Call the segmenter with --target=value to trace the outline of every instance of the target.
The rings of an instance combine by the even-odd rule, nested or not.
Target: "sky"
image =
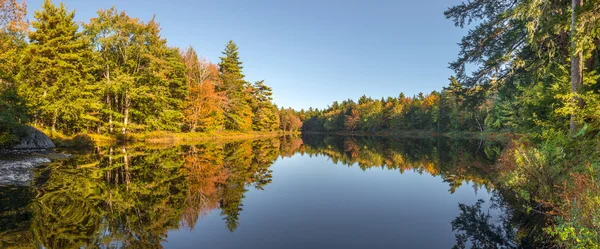
[[[106,9],[113,6],[131,16],[147,21],[155,15],[162,29],[161,33],[170,46],[185,48],[192,46],[201,56],[217,64],[227,42],[232,39],[238,46],[246,81],[265,80],[265,84],[272,87],[274,101],[278,106],[291,107],[296,109],[325,108],[333,102],[351,98],[356,100],[363,95],[378,98],[391,96],[396,97],[402,92],[409,96],[441,89],[448,84],[448,78],[453,74],[447,64],[457,58],[459,48],[457,44],[467,31],[454,26],[452,21],[445,19],[443,11],[454,5],[459,4],[461,0],[283,0],[240,0],[236,1],[180,0],[62,0],[68,8],[75,11],[75,20],[85,22],[95,16],[98,9]],[[27,0],[31,20],[35,9],[39,9],[43,0]]]

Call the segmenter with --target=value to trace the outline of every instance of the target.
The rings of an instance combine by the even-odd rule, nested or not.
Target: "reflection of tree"
[[[258,189],[262,189],[271,182],[271,171],[269,168],[279,154],[279,139],[270,139],[268,140],[246,141],[227,144],[223,150],[226,154],[224,164],[230,174],[225,185],[223,195],[220,203],[220,207],[227,227],[230,231],[234,231],[239,225],[239,216],[243,206],[242,201],[248,185],[252,185]]]
[[[95,234],[102,220],[103,211],[101,207],[103,199],[98,194],[104,192],[106,186],[95,180],[92,174],[93,170],[88,168],[71,168],[67,162],[60,162],[55,164],[49,170],[53,171],[51,177],[45,185],[37,190],[38,198],[29,206],[34,215],[31,222],[31,229],[35,239],[45,247],[50,248],[77,248],[84,244],[91,244],[94,238],[90,235]],[[69,162],[77,164],[84,164],[85,160],[76,159]]]
[[[360,137],[332,136],[304,136],[303,141],[309,148],[305,151],[310,154],[323,155],[330,157],[334,163],[340,163],[350,166],[357,164],[364,170],[375,167],[385,168],[402,172],[409,170],[421,173],[427,173],[434,176],[441,176],[450,186],[450,191],[453,192],[466,181],[471,181],[476,188],[480,186],[491,187],[490,175],[492,172],[491,167],[500,153],[492,153],[501,150],[502,145],[472,140],[452,140],[443,138],[427,139]]]
[[[225,184],[228,177],[228,171],[224,169],[223,161],[224,159],[222,147],[215,144],[204,144],[206,145],[192,146],[185,155],[185,160],[184,167],[186,178],[188,185],[187,202],[188,204],[182,218],[183,225],[191,229],[194,227],[198,219],[199,215],[203,216],[212,210],[218,208],[220,197],[222,194],[221,186]]]
[[[238,227],[239,215],[242,210],[242,200],[246,191],[245,185],[251,178],[252,173],[248,166],[251,165],[253,154],[251,143],[246,141],[227,144],[224,148],[224,152],[226,153],[224,165],[228,170],[230,175],[229,176],[224,187],[224,192],[220,202],[221,213],[224,217],[227,228],[231,231],[233,231]]]
[[[181,148],[172,148],[144,152],[144,155],[137,155],[134,149],[131,156],[127,150],[122,150],[123,154],[122,160],[123,166],[113,170],[115,175],[123,175],[115,179],[114,184],[110,184],[108,194],[111,201],[104,209],[111,211],[105,215],[109,237],[104,240],[108,242],[110,238],[118,238],[123,247],[146,248],[153,248],[160,247],[160,243],[166,236],[168,230],[177,228],[186,198],[186,183],[184,174],[179,170],[183,164],[183,159],[179,154]]]
[[[27,208],[33,196],[31,189],[19,186],[0,186],[0,248],[33,248],[34,246],[32,235],[29,230],[32,213]]]
[[[460,203],[459,208],[462,213],[451,222],[453,231],[458,231],[456,234],[456,245],[452,248],[466,248],[467,242],[470,242],[471,248],[475,249],[500,248],[517,248],[514,244],[514,231],[510,227],[506,227],[506,223],[498,225],[493,223],[491,215],[487,212],[482,211],[482,205],[484,201],[480,199],[475,204],[470,206]]]
[[[298,152],[302,153],[301,149],[302,143],[303,145],[303,140],[293,135],[287,135],[285,136],[281,136],[280,139],[280,144],[279,155],[282,157],[290,157],[297,153]]]
[[[182,226],[192,229],[200,216],[220,207],[228,228],[232,231],[237,228],[245,192],[251,187],[262,189],[271,182],[271,172],[269,168],[281,153],[281,148],[290,148],[299,141],[275,139],[220,143],[206,143],[201,145],[151,149],[143,147],[125,147],[99,148],[93,153],[50,164],[42,173],[49,176],[48,181],[39,183],[39,187],[0,191],[0,204],[9,204],[0,206],[0,242],[2,247],[15,246],[57,248],[103,247],[144,248],[159,248],[168,231]]]
[[[484,200],[478,200],[474,205],[459,204],[459,209],[461,213],[452,221],[452,228],[456,233],[456,245],[452,248],[466,248],[469,244],[471,248],[551,248],[554,240],[546,233],[543,230],[548,218],[550,218],[540,213],[529,213],[516,203],[509,205],[506,198],[502,198],[499,196],[510,196],[500,190],[495,192],[489,207],[486,211],[483,206]],[[497,211],[497,216],[493,217],[490,212]]]
[[[152,148],[136,146],[101,148],[90,154],[52,163],[45,170],[38,170],[46,181],[40,181],[35,187],[10,190],[0,190],[0,247],[15,247],[76,248],[87,247],[160,248],[169,230],[181,228],[193,229],[200,217],[219,208],[228,230],[234,231],[239,225],[245,194],[250,188],[263,189],[272,181],[270,166],[280,157],[289,157],[299,152],[314,155],[323,155],[346,165],[357,165],[364,170],[374,167],[381,167],[402,172],[409,170],[441,177],[449,183],[452,191],[465,181],[471,181],[476,186],[489,186],[493,175],[490,168],[502,147],[496,144],[440,139],[427,139],[421,140],[363,137],[338,137],[334,136],[316,137],[306,136],[301,139],[290,136],[284,136],[279,138],[228,142],[211,142],[193,146],[179,146],[167,148]],[[486,221],[473,210],[463,206],[463,223],[457,223],[456,231],[467,231],[470,220]],[[529,236],[524,232],[535,230],[519,229],[519,236]],[[457,224],[464,224],[463,229]]]

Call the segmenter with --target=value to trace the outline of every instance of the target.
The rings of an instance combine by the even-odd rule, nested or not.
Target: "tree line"
[[[443,14],[461,28],[469,28],[469,32],[460,42],[459,59],[449,64],[455,75],[450,78],[449,84],[440,91],[408,97],[404,95],[379,99],[363,96],[358,101],[350,100],[335,102],[323,110],[311,109],[301,112],[304,130],[309,131],[405,131],[416,130],[439,131],[503,131],[527,133],[542,133],[547,130],[566,131],[573,135],[585,128],[588,133],[596,133],[600,128],[600,93],[600,76],[598,72],[600,68],[600,5],[595,1],[505,1],[470,1],[450,8]]]
[[[384,132],[431,131],[439,132],[460,131],[484,131],[487,116],[485,109],[479,108],[473,109],[468,107],[467,99],[462,93],[465,89],[452,77],[452,82],[449,87],[443,89],[441,93],[437,91],[426,94],[420,93],[415,96],[407,97],[402,93],[397,97],[392,97],[376,99],[364,95],[357,101],[350,99],[339,102],[335,101],[333,104],[322,110],[309,108],[308,111],[299,111],[299,117],[304,118],[303,131],[312,132],[365,132],[369,133]]]
[[[237,46],[232,40],[228,42],[218,64],[214,64],[198,56],[192,47],[183,50],[167,45],[167,40],[161,36],[159,23],[154,20],[144,21],[118,11],[115,7],[97,12],[97,16],[80,25],[74,20],[75,12],[69,10],[63,3],[56,5],[49,0],[44,1],[40,9],[34,12],[34,19],[30,23],[26,20],[27,4],[16,0],[1,0],[0,5],[0,65],[0,104],[3,109],[0,121],[0,143],[9,142],[20,135],[22,124],[31,124],[68,134],[85,132],[107,134],[150,131],[198,132],[229,131],[294,131],[300,129],[300,123],[292,110],[277,107],[272,100],[272,90],[264,81],[248,82],[244,76]]]

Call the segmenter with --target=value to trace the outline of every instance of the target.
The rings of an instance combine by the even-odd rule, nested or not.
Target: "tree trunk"
[[[107,94],[106,100],[107,102],[109,113],[109,132],[111,133],[113,132],[112,117],[112,107],[110,98],[110,94]]]
[[[110,88],[109,88],[106,99],[109,111],[109,132],[111,133],[113,132],[112,117],[112,107],[110,99]],[[107,69],[105,73],[105,77],[108,82],[108,83],[110,87],[110,67],[111,66],[107,65]]]
[[[576,29],[576,23],[577,11],[583,4],[583,0],[572,0],[572,9],[571,32],[571,49],[572,47],[571,56],[571,92],[574,94],[579,94],[583,85],[582,58],[582,51],[576,51],[576,42],[575,40],[577,32]],[[577,131],[578,127],[575,115],[571,114],[570,125],[570,129],[572,135]],[[583,107],[583,103],[581,99],[576,96],[572,98],[572,102],[579,108]]]
[[[122,133],[125,134],[126,134],[127,126],[128,125],[129,113],[130,102],[128,94],[128,90],[126,90],[125,93],[124,102],[123,100],[124,110],[124,119]]]
[[[126,185],[126,189],[128,192],[129,188],[130,182],[129,161],[129,158],[127,152],[127,150],[125,146],[122,147],[122,152],[124,155],[124,171],[125,175],[126,176],[122,177]]]
[[[52,132],[55,132],[56,130],[56,126],[58,113],[58,109],[57,108],[54,112],[52,124]]]

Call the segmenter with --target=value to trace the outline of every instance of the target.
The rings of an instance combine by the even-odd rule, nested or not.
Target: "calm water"
[[[501,144],[474,140],[420,139],[386,139],[328,136],[305,136],[304,139],[290,137],[169,147],[136,146],[104,148],[66,160],[56,161],[47,166],[35,170],[35,179],[30,187],[0,186],[0,248],[100,248],[116,247],[139,248],[436,248],[451,248],[467,240],[466,248],[476,242],[498,247],[504,245],[513,246],[515,228],[507,225],[511,219],[504,201],[492,183],[494,165],[503,148]]]

